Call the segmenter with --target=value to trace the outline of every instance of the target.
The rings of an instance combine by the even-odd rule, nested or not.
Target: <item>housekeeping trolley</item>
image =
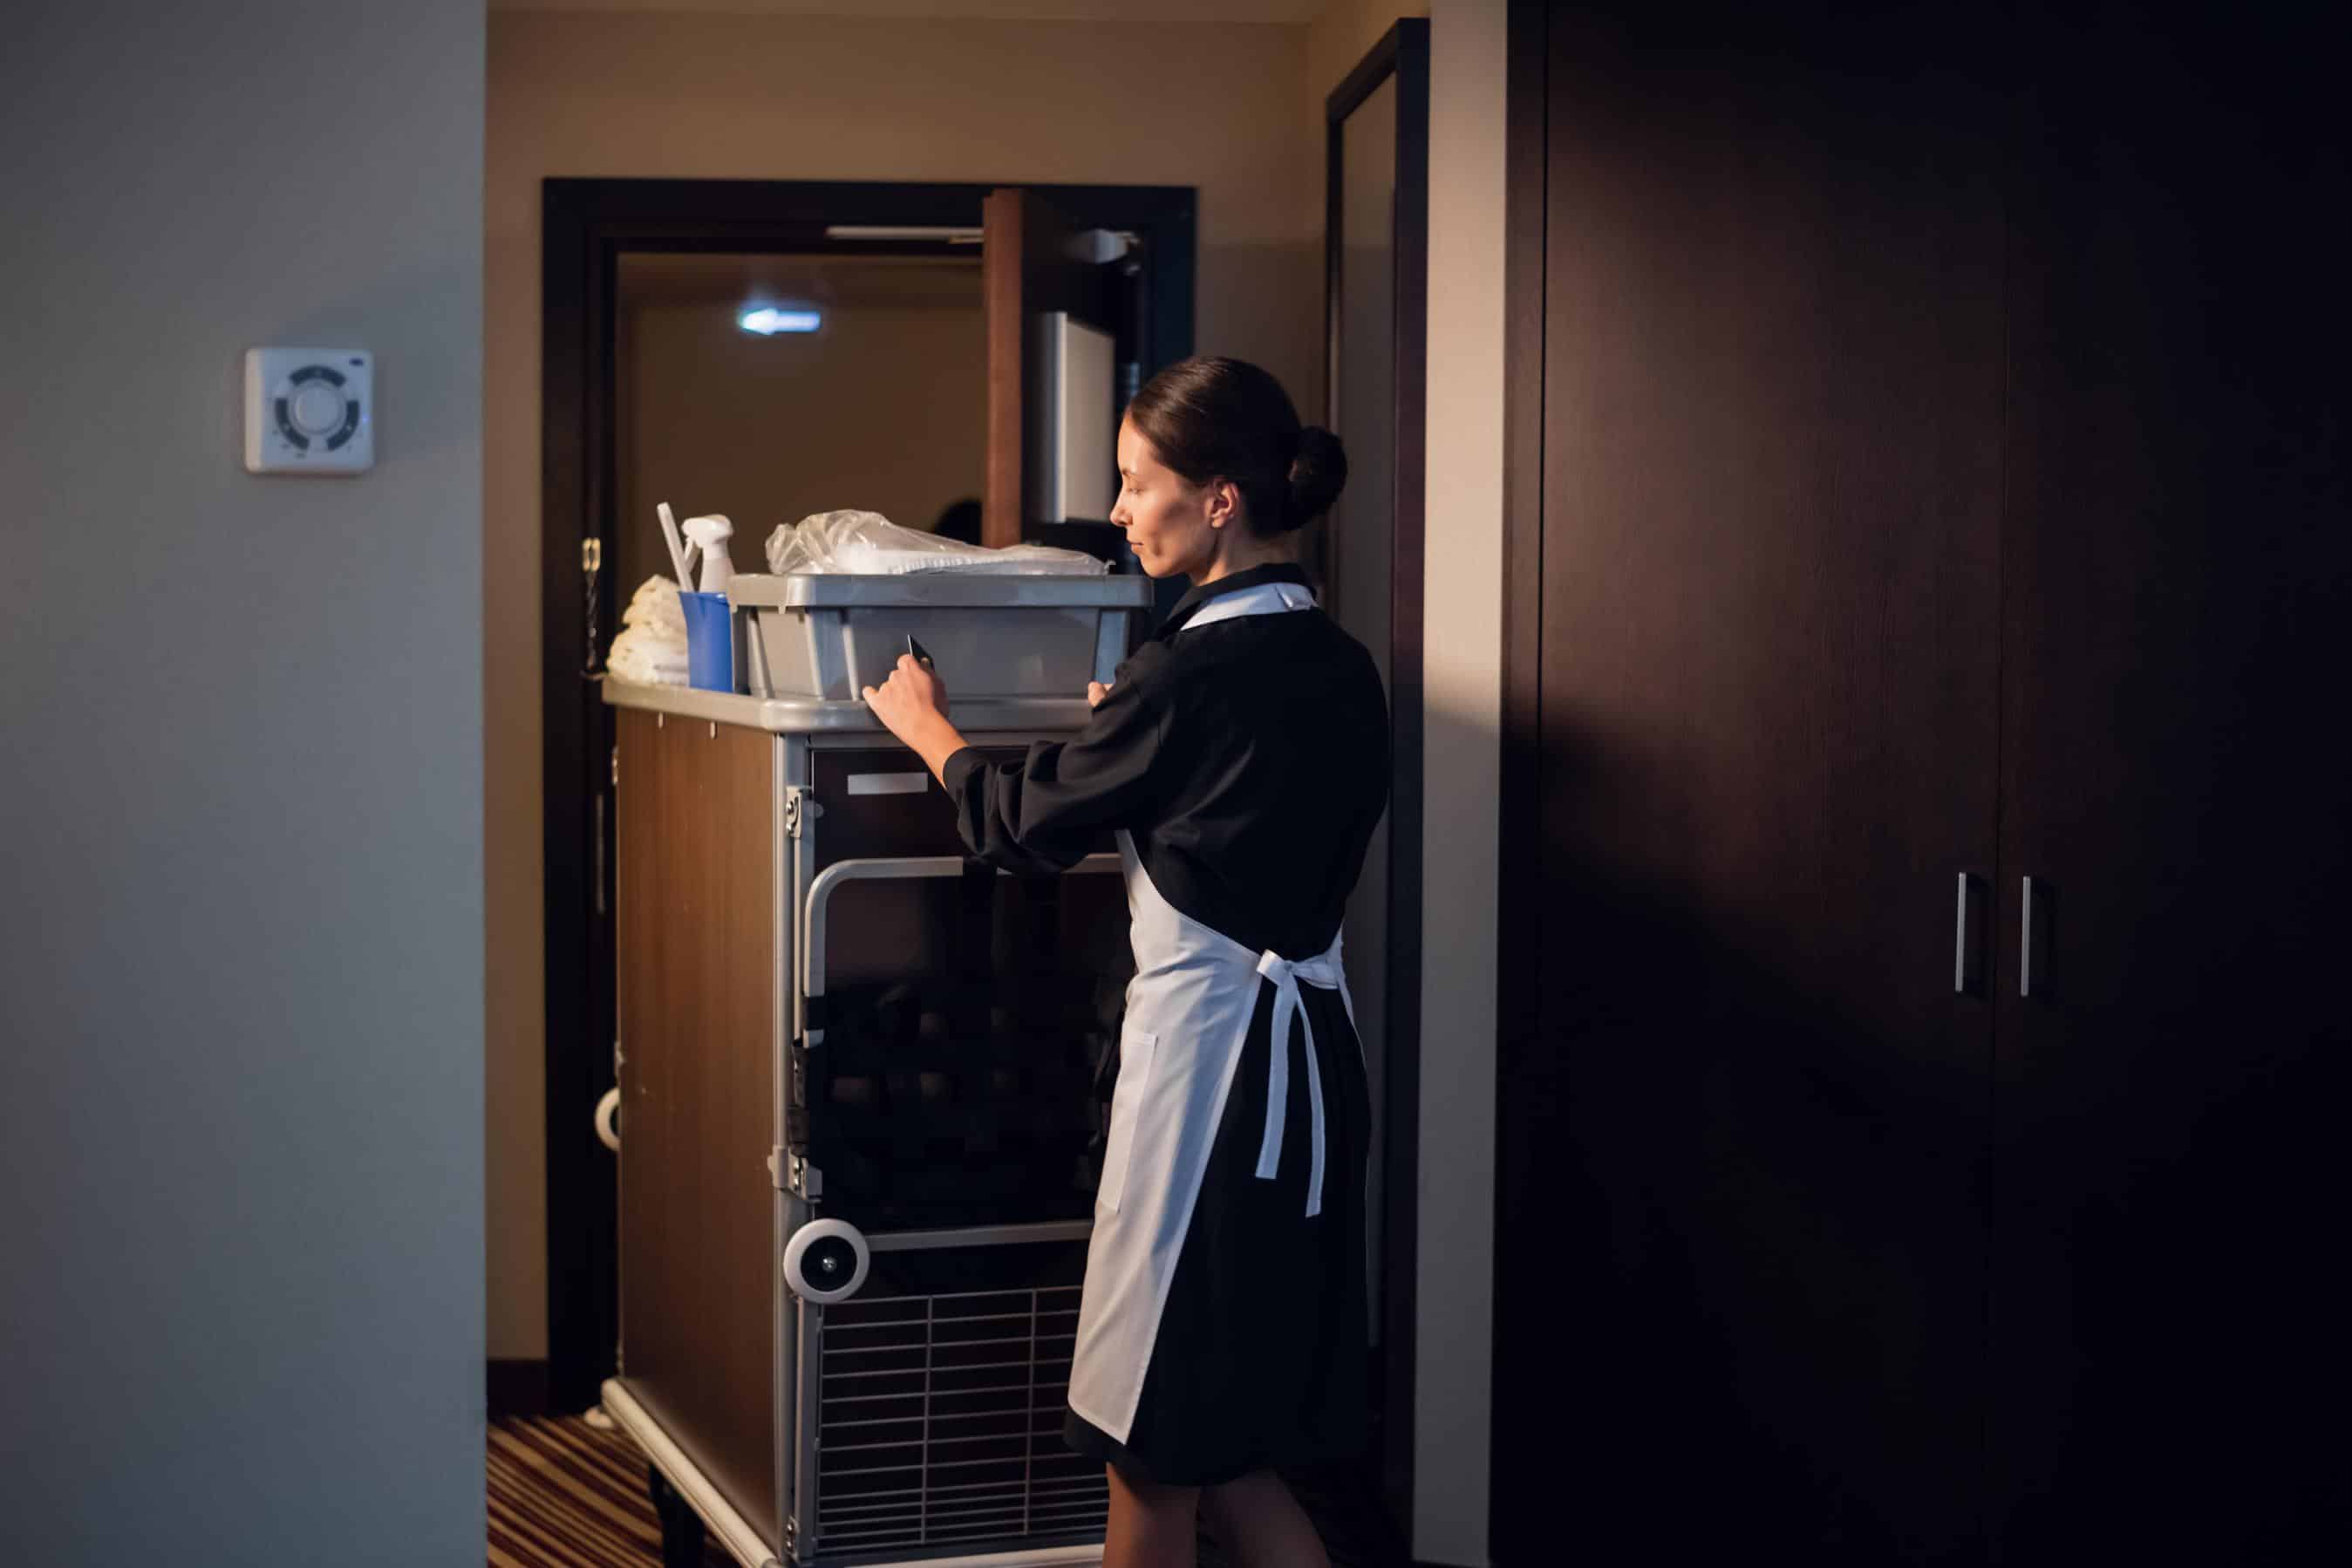
[[[950,688],[954,722],[980,746],[1003,755],[1084,724],[1087,679],[1110,679],[1150,595],[1139,577],[745,576],[730,589],[740,694],[606,682],[616,714],[618,1082],[600,1125],[619,1156],[621,1347],[604,1407],[645,1448],[669,1564],[698,1564],[707,1534],[749,1568],[902,1563],[1036,1565],[1098,1563],[1108,1497],[1101,1468],[1067,1452],[1060,1432],[1129,955],[1123,884],[1108,852],[1058,879],[1006,877],[967,858],[945,793],[857,700],[918,637]]]

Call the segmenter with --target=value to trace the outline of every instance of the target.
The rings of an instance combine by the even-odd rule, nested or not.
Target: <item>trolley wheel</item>
[[[786,1246],[782,1266],[787,1283],[798,1297],[824,1305],[844,1300],[854,1295],[867,1277],[870,1247],[862,1233],[846,1222],[833,1217],[807,1221],[795,1231]]]
[[[706,1532],[702,1520],[654,1465],[648,1464],[648,1491],[661,1527],[663,1568],[704,1568]]]

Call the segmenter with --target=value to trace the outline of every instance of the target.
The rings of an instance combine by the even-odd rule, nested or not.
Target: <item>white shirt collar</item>
[[[1206,603],[1183,624],[1177,635],[1215,622],[1255,615],[1276,614],[1315,608],[1316,595],[1302,584],[1286,582],[1270,582],[1234,593],[1221,595]]]

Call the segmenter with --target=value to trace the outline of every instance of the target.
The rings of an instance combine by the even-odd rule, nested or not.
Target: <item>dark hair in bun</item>
[[[1321,427],[1301,426],[1293,405],[1273,375],[1253,363],[1230,358],[1195,356],[1169,366],[1152,378],[1129,404],[1127,414],[1163,464],[1194,485],[1225,478],[1240,491],[1253,532],[1265,536],[1294,531],[1328,510],[1343,489],[1348,466],[1339,439]]]

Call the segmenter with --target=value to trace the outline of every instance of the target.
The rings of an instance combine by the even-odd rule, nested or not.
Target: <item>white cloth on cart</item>
[[[623,627],[606,657],[606,669],[617,679],[640,685],[688,685],[688,647],[685,621],[675,582],[657,574],[639,585],[622,613]]]

